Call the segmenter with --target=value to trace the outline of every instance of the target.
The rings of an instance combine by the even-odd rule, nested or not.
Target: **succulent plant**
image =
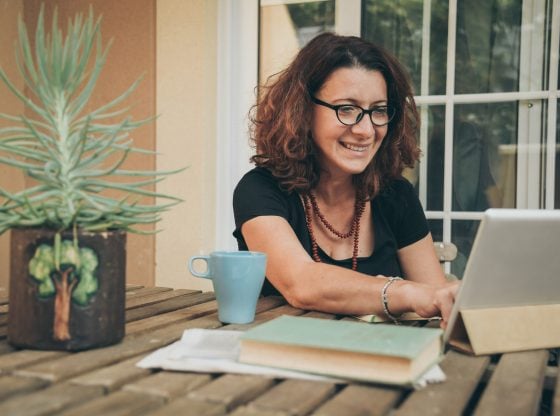
[[[154,119],[134,121],[127,115],[129,109],[122,104],[138,85],[140,78],[120,95],[99,108],[91,109],[89,101],[108,54],[110,43],[104,46],[101,39],[100,18],[95,19],[91,7],[87,16],[80,14],[68,21],[65,36],[59,27],[56,10],[53,16],[50,34],[45,30],[44,9],[40,10],[33,45],[21,17],[19,21],[18,47],[16,51],[16,62],[25,86],[25,92],[17,88],[10,80],[0,65],[0,79],[26,107],[28,114],[0,114],[0,118],[8,121],[0,131],[0,162],[19,169],[34,180],[29,188],[13,193],[0,188],[0,234],[13,227],[45,227],[60,231],[67,229],[95,231],[114,229],[143,233],[136,225],[158,222],[161,213],[181,201],[173,196],[159,194],[147,188],[182,169],[172,171],[129,170],[121,167],[131,152],[154,153],[134,146],[129,132]],[[141,202],[144,197],[162,198],[168,202],[160,205],[149,205]]]

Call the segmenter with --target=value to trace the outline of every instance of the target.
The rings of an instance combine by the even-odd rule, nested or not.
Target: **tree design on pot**
[[[69,331],[70,307],[71,300],[81,306],[86,306],[91,297],[98,291],[98,281],[94,274],[98,264],[98,258],[95,252],[88,248],[80,248],[73,242],[68,240],[60,241],[60,235],[56,234],[54,246],[43,244],[38,247],[29,263],[29,272],[38,285],[38,297],[43,298],[51,298],[54,294],[55,298],[53,332],[54,339],[58,341],[66,341],[72,338]]]

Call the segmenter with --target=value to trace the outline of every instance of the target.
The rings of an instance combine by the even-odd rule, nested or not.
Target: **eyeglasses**
[[[376,126],[381,127],[386,125],[391,121],[395,114],[395,110],[394,107],[388,106],[375,106],[368,110],[356,105],[347,104],[337,105],[333,105],[325,102],[313,96],[311,96],[312,101],[316,104],[335,110],[338,120],[343,124],[347,126],[352,126],[359,123],[365,114],[369,115],[372,123]]]

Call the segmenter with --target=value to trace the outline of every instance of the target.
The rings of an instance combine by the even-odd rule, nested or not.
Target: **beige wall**
[[[259,32],[260,38],[259,78],[261,83],[265,82],[269,76],[277,73],[285,68],[292,60],[299,50],[297,35],[286,5],[274,5],[270,6],[263,6],[260,10],[260,28]]]
[[[23,0],[0,0],[0,65],[17,87],[21,89],[23,83],[20,77],[18,77],[17,70],[14,58],[14,40],[17,35],[17,21],[18,15],[23,11]],[[8,287],[9,279],[9,231],[0,236],[0,287]],[[0,187],[13,191],[20,189],[23,185],[23,175],[16,170],[8,168],[4,165],[0,164]],[[23,106],[9,91],[2,82],[0,85],[0,113],[23,114]],[[5,126],[4,121],[0,119],[0,127]]]
[[[209,281],[192,277],[186,267],[188,256],[209,252],[214,248],[215,220],[215,185],[216,125],[215,116],[216,100],[217,0],[164,0],[157,3],[157,113],[161,115],[157,123],[157,148],[161,155],[157,158],[157,169],[169,169],[187,165],[188,170],[169,178],[158,186],[157,191],[179,195],[185,202],[166,213],[160,227],[165,230],[156,236],[156,284],[162,286],[210,289]]]

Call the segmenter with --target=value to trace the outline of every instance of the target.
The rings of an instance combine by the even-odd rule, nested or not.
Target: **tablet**
[[[461,286],[451,313],[444,339],[447,343],[460,310],[515,306],[560,304],[560,210],[489,209],[485,212],[477,233],[465,270]]]

